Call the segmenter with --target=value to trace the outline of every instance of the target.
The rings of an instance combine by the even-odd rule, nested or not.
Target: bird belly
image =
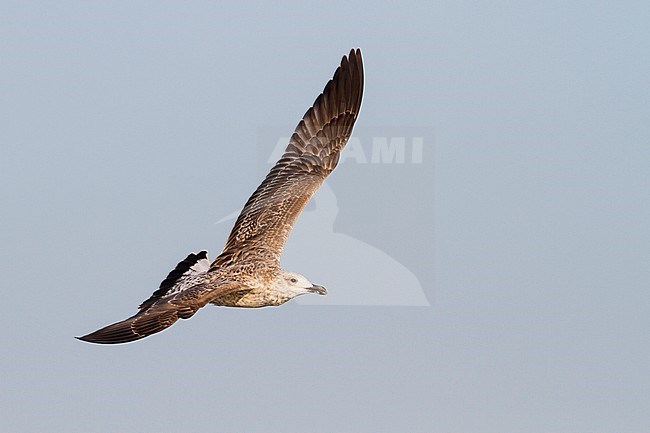
[[[290,299],[276,294],[266,290],[248,290],[250,291],[230,293],[222,295],[211,301],[212,304],[220,306],[247,308],[256,308],[268,306],[278,306]]]

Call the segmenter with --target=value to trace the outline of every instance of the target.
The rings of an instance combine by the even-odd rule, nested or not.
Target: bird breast
[[[215,299],[210,302],[215,305],[222,306],[248,308],[256,308],[268,306],[278,306],[288,301],[290,297],[279,292],[267,289],[254,289],[252,290],[248,290],[224,294],[215,298]]]

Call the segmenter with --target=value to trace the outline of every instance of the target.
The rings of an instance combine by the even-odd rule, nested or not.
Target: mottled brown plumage
[[[296,296],[307,293],[326,294],[324,287],[311,284],[303,275],[283,271],[280,266],[280,256],[293,225],[309,200],[338,163],[340,153],[350,136],[361,105],[363,90],[363,67],[360,49],[355,49],[343,58],[333,77],[297,126],[283,155],[246,203],[231,232],[222,252],[210,265],[205,251],[190,255],[178,264],[149,299],[141,304],[138,313],[129,318],[79,338],[85,341],[104,344],[123,343],[140,339],[169,327],[180,318],[187,319],[208,303],[223,306],[251,308],[280,305]]]

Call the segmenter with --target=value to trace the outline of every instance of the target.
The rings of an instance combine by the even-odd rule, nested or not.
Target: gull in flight
[[[364,80],[362,57],[359,49],[354,49],[343,58],[333,77],[302,118],[290,139],[285,152],[244,206],[220,254],[211,263],[205,251],[190,254],[171,271],[152,295],[139,306],[139,311],[133,316],[78,338],[84,341],[102,344],[124,343],[138,340],[168,328],[179,319],[188,319],[208,303],[219,306],[252,308],[280,305],[297,296],[310,293],[322,295],[327,293],[326,288],[312,283],[302,275],[284,270],[279,266],[282,251],[294,224],[308,201],[336,166],[342,150],[351,134],[361,106]]]

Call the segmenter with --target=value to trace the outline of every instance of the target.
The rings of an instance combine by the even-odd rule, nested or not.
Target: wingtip
[[[141,311],[129,318],[104,327],[93,332],[77,338],[86,342],[100,344],[117,344],[133,342],[162,331],[175,323],[180,317],[178,308],[174,305],[167,303],[163,303],[151,309]],[[182,315],[183,318],[189,318],[194,313]]]
[[[75,336],[74,338],[80,341],[91,343],[95,343],[98,344],[99,342],[94,340],[92,337],[94,336],[92,335],[97,333],[95,332],[89,334],[81,336]]]
[[[361,59],[362,56],[361,49],[357,47],[358,48],[351,48],[349,54],[345,57],[347,57],[351,60],[356,58]]]
[[[104,345],[110,345],[127,343],[135,341],[145,337],[136,334],[128,335],[123,334],[119,335],[112,335],[108,333],[102,332],[101,330],[79,337],[74,337],[77,339],[88,343]]]
[[[360,48],[352,48],[348,55],[344,55],[340,67],[343,69],[351,71],[352,74],[358,75],[358,79],[361,83],[361,87],[363,88],[363,80],[364,70],[363,59]],[[361,98],[361,94],[359,94],[359,98]]]
[[[145,336],[136,333],[131,329],[130,324],[133,318],[133,317],[120,322],[118,322],[82,336],[74,338],[88,343],[99,344],[117,344],[131,342],[142,338]]]
[[[100,344],[100,342],[92,340],[92,334],[93,333],[82,336],[75,336],[74,338],[80,341],[91,343]]]

